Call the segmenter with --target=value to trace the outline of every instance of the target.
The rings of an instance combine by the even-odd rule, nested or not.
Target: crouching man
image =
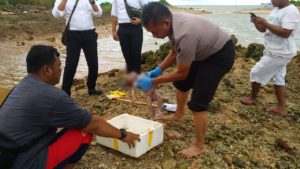
[[[76,162],[78,162],[87,150],[94,134],[106,137],[118,138],[129,145],[129,147],[135,146],[135,141],[139,140],[139,135],[117,129],[98,117],[85,110],[80,108],[64,91],[53,86],[59,83],[61,72],[61,62],[57,50],[52,47],[40,45],[36,45],[31,48],[26,58],[28,75],[13,89],[0,109],[0,164],[1,168],[40,169],[44,168],[48,169],[57,168],[73,168]],[[64,128],[58,133],[56,132],[58,128]]]

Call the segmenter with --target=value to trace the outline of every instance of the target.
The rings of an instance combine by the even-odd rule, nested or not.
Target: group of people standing
[[[31,48],[26,58],[28,74],[12,91],[0,109],[0,163],[7,168],[73,168],[86,151],[94,134],[107,137],[117,138],[127,143],[131,147],[139,140],[139,136],[124,129],[117,129],[100,118],[81,108],[70,98],[70,91],[80,55],[80,50],[83,49],[89,68],[89,72],[87,84],[89,95],[98,95],[102,92],[96,89],[96,83],[98,71],[97,36],[91,15],[100,16],[102,12],[101,7],[93,0],[56,0],[52,13],[55,17],[63,16],[69,20],[75,5],[77,3],[74,14],[71,18],[67,44],[67,56],[63,78],[62,90],[53,86],[59,82],[61,72],[59,54],[55,48],[42,45],[36,45]],[[159,84],[172,82],[176,89],[177,109],[175,114],[162,116],[162,120],[181,121],[183,117],[186,103],[193,114],[196,139],[191,146],[179,152],[183,156],[189,158],[201,154],[204,150],[204,140],[208,125],[208,110],[209,104],[213,98],[222,77],[231,70],[235,59],[235,50],[230,36],[216,25],[199,16],[183,13],[173,13],[165,6],[157,2],[148,3],[142,0],[113,0],[112,7],[112,33],[114,40],[119,40],[126,63],[128,74],[132,71],[141,73],[141,52],[143,37],[142,25],[157,38],[168,38],[171,44],[171,50],[162,63],[142,77],[137,79],[137,87],[146,92]],[[260,32],[265,32],[265,50],[264,55],[251,71],[250,78],[252,85],[251,96],[240,99],[243,104],[255,104],[260,85],[265,85],[269,80],[273,79],[279,104],[270,111],[279,115],[285,115],[285,79],[286,67],[296,53],[297,49],[293,39],[294,33],[300,21],[300,15],[298,9],[286,0],[271,0],[275,8],[266,20],[260,17],[252,16],[251,20]],[[128,13],[128,6],[139,9],[143,7],[141,15],[135,16]],[[175,63],[177,69],[170,73],[162,73]],[[191,98],[188,102],[189,89],[193,89]],[[64,128],[60,132],[56,132],[58,128]]]

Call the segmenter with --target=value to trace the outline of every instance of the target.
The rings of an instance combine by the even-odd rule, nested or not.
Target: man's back
[[[35,79],[31,75],[25,77],[19,85],[15,87],[6,101],[0,111],[0,131],[12,139],[18,144],[20,145],[24,144],[28,142],[32,139],[43,135],[48,132],[49,128],[48,123],[49,113],[55,104],[58,100],[63,94],[59,89]]]
[[[56,129],[59,127],[64,128],[76,128],[80,129],[85,128],[90,121],[91,117],[91,114],[77,106],[69,97],[65,92],[53,86],[40,81],[31,75],[28,75],[15,87],[0,110],[0,131],[14,142],[18,147],[29,143],[36,139],[38,140],[29,151],[23,154],[17,159],[18,163],[16,168],[43,168],[47,159],[47,147],[54,137],[56,133]],[[1,144],[1,138],[0,140],[0,145],[5,147],[5,145]],[[35,159],[31,158],[35,155]],[[35,161],[39,160],[39,162]]]

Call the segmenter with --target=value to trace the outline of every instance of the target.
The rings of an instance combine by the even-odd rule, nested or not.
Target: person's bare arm
[[[190,68],[191,64],[179,64],[181,65],[177,65],[177,69],[176,71],[171,73],[167,73],[159,77],[155,78],[152,79],[153,84],[157,85],[163,83],[172,82],[186,79],[189,73]]]
[[[254,22],[257,24],[262,25],[267,28],[266,29],[270,30],[270,31],[278,36],[285,38],[287,38],[292,34],[293,30],[285,29],[280,26],[275,25],[271,24],[268,22],[263,18],[258,17],[254,19]]]
[[[108,123],[99,117],[100,116],[93,115],[91,121],[87,127],[83,130],[86,133],[91,134],[95,134],[99,136],[114,138],[119,138],[121,137],[121,133],[120,130]],[[130,133],[132,132],[127,132],[127,135],[122,141],[126,142],[129,146],[130,148],[135,146],[135,141],[140,141],[139,136],[138,134]]]
[[[172,65],[176,60],[176,52],[174,48],[172,48],[169,52],[165,59],[164,58],[163,62],[159,64],[159,67],[163,70],[167,69],[168,67],[172,66]]]
[[[117,34],[117,33],[116,29],[117,31],[118,18],[115,16],[110,17],[112,18],[112,35],[114,40],[117,41],[119,40],[119,38]]]
[[[59,4],[57,9],[61,11],[64,11],[68,0],[62,0],[60,4]]]
[[[258,31],[263,33],[266,32],[266,27],[262,25],[257,23],[255,19],[259,17],[251,17],[251,21],[255,26]]]
[[[96,3],[95,4],[95,0],[89,0],[89,1],[91,4],[92,8],[92,9],[94,12],[98,12],[99,10],[99,9]],[[92,3],[90,2],[94,2]]]

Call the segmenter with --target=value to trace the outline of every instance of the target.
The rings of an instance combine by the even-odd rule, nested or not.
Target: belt
[[[80,33],[89,32],[93,32],[97,29],[92,29],[88,30],[68,30],[71,32],[76,32]]]

